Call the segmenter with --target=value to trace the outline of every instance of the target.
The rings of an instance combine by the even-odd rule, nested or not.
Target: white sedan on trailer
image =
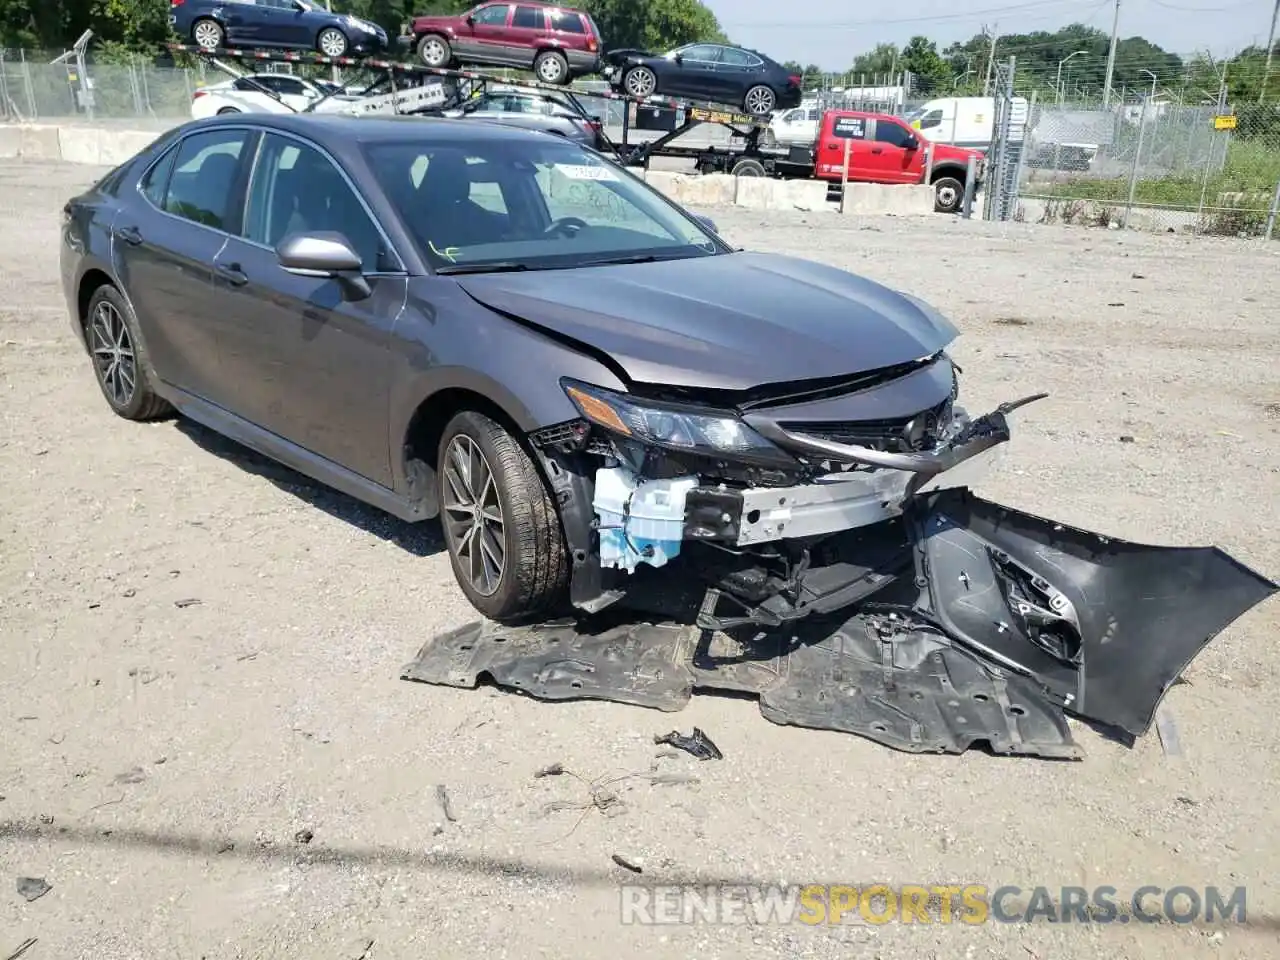
[[[282,73],[258,73],[201,87],[194,94],[191,107],[192,118],[199,119],[220,114],[261,112],[274,113],[286,113],[303,110],[326,95],[332,88],[330,84],[321,85],[309,80]],[[359,98],[346,94],[336,94],[316,108],[323,112],[341,112]],[[279,101],[262,90],[263,85],[278,95]]]

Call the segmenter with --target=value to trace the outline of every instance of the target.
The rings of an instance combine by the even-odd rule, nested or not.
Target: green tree
[[[606,49],[635,48],[657,52],[695,41],[725,42],[726,38],[714,14],[698,0],[585,0],[584,5],[600,28]]]
[[[952,73],[952,65],[938,53],[935,43],[924,36],[914,36],[903,49],[899,61],[899,69],[910,71],[915,81],[917,92],[931,95],[950,80]]]

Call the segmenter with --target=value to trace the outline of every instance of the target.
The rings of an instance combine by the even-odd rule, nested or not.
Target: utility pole
[[[1272,15],[1267,46],[1267,53],[1263,76],[1261,82],[1258,102],[1263,104],[1266,93],[1270,71],[1272,66],[1274,49],[1276,40],[1277,22],[1280,17],[1280,0],[1276,0]]]
[[[1118,25],[1120,9],[1120,0],[1115,0],[1110,46],[1106,70],[1104,86],[1104,108],[1109,107],[1110,101],[1116,54],[1118,34]]]
[[[998,23],[993,26],[991,35],[988,59],[987,68],[983,91],[985,96],[990,95],[991,91],[990,89],[993,75],[995,50],[998,37]]]

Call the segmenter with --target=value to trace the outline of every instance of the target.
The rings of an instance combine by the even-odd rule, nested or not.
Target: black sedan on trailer
[[[960,407],[958,372],[947,351],[958,331],[926,302],[825,264],[731,247],[707,224],[600,154],[552,134],[466,120],[246,114],[197,120],[173,130],[64,206],[60,259],[69,316],[111,411],[131,421],[181,414],[408,522],[439,518],[457,581],[474,608],[505,622],[571,609],[594,612],[672,572],[671,589],[698,582],[744,611],[734,622],[763,627],[875,598],[904,606],[876,645],[916,663],[941,642],[963,648],[974,669],[1031,675],[1019,689],[1037,713],[1067,708],[1132,731],[1144,730],[1163,691],[1216,631],[1276,588],[1219,552],[1129,545],[970,498],[960,477],[1010,439],[1010,404],[972,420]]]
[[[721,44],[692,43],[659,55],[631,49],[615,50],[605,54],[603,73],[615,90],[634,97],[666,96],[696,99],[737,107],[756,117],[766,117],[775,110],[796,108],[802,101],[802,78],[776,62],[755,51]]]

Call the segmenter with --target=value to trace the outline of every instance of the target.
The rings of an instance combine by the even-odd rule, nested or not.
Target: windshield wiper
[[[434,271],[439,275],[451,275],[489,273],[518,272],[526,271],[531,269],[527,264],[515,261],[499,261],[497,262],[461,264],[451,264],[439,267]]]

